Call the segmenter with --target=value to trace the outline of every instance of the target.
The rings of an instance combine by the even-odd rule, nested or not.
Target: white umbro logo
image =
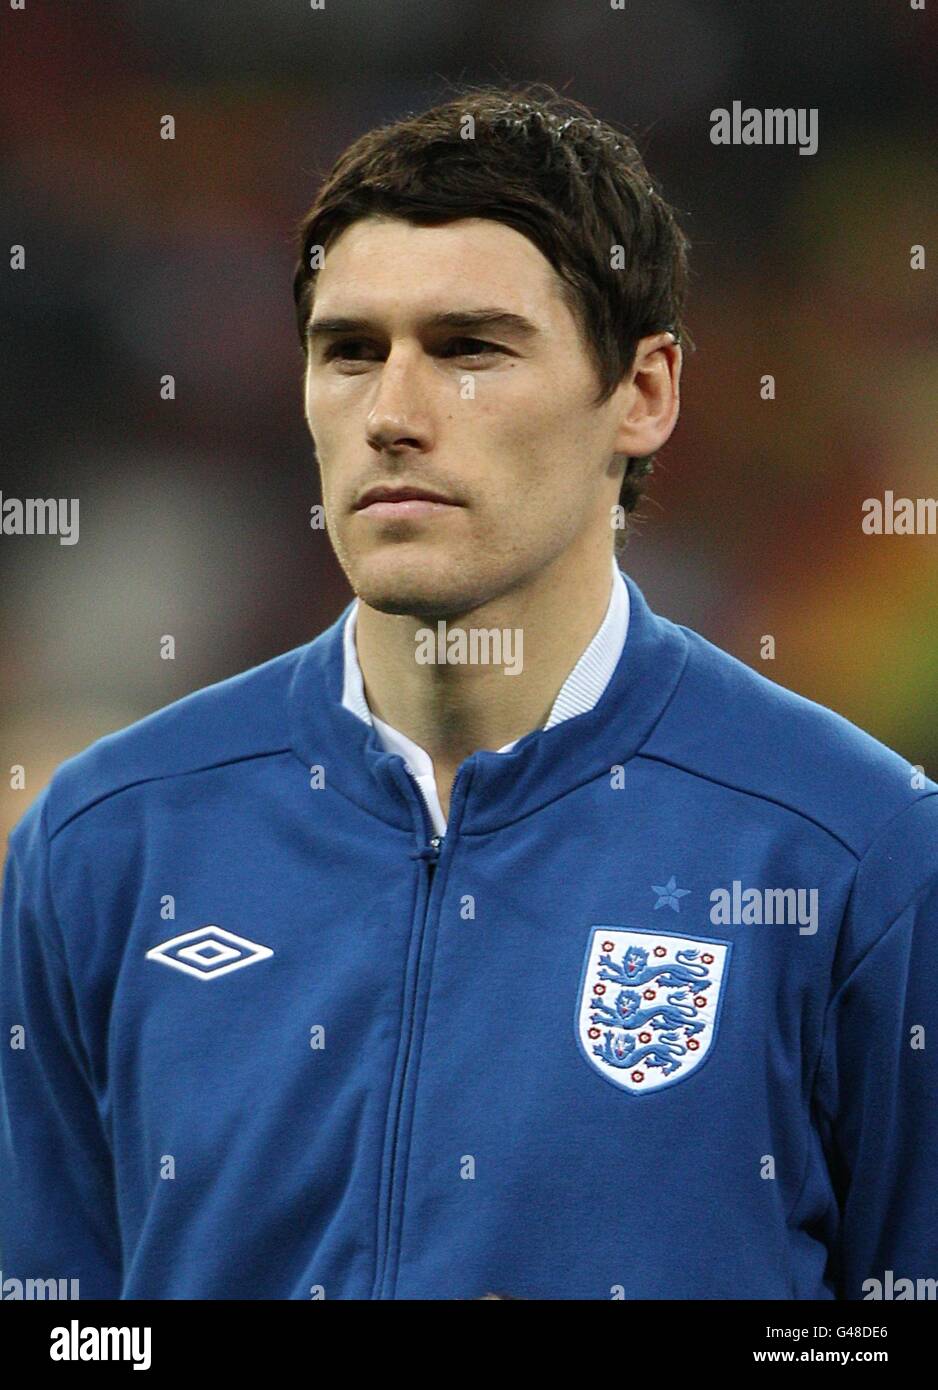
[[[209,925],[174,937],[146,952],[146,958],[183,971],[202,980],[212,979],[229,972],[271,957],[273,950],[214,925]]]

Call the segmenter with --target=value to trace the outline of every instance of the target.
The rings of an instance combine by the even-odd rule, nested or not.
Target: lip
[[[373,517],[382,517],[386,516],[407,517],[429,516],[445,508],[463,505],[433,491],[405,485],[394,487],[379,485],[365,492],[354,508],[355,511],[366,513]]]
[[[398,500],[382,498],[357,508],[358,514],[375,519],[388,518],[396,519],[405,518],[425,518],[452,509],[457,505],[440,500],[420,497],[410,497]]]

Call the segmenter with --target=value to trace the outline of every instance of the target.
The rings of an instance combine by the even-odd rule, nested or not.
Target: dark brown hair
[[[298,228],[299,255],[293,286],[297,326],[304,352],[318,266],[311,264],[347,226],[369,215],[393,216],[421,226],[441,225],[461,218],[485,217],[505,224],[531,239],[560,276],[562,293],[577,322],[600,381],[595,406],[604,403],[633,364],[637,342],[646,335],[670,329],[681,344],[694,349],[684,324],[689,242],[648,173],[632,137],[593,117],[586,107],[540,82],[518,88],[466,87],[453,100],[363,134],[339,156]],[[656,455],[626,460],[619,501],[627,515],[635,510]],[[616,533],[616,550],[625,546],[626,530]],[[621,269],[612,265],[612,251],[618,246]]]

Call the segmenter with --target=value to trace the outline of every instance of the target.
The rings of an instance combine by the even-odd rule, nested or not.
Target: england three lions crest
[[[577,1014],[577,1038],[585,1058],[606,1080],[634,1094],[646,1094],[685,1079],[700,1067],[715,1043],[732,942],[616,927],[599,926],[592,929],[586,955]]]

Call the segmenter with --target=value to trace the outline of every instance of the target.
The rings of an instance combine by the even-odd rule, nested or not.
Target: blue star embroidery
[[[655,910],[665,905],[669,906],[676,912],[680,911],[678,900],[682,897],[688,895],[690,891],[676,887],[676,878],[672,875],[665,886],[652,885],[652,891],[659,895],[655,905]]]

